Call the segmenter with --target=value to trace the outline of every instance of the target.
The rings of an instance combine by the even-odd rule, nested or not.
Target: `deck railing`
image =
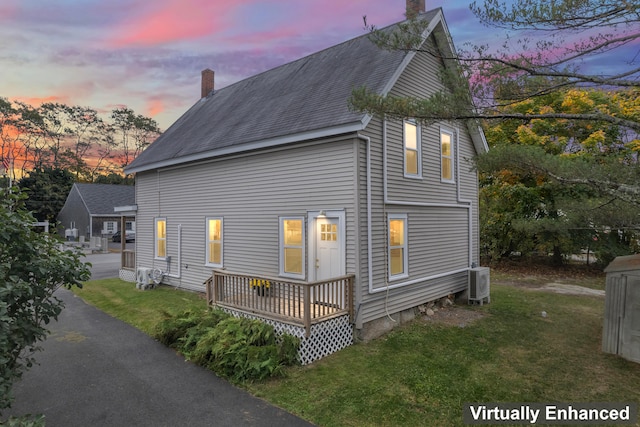
[[[206,296],[209,304],[239,310],[282,321],[299,324],[305,328],[306,335],[309,336],[311,325],[336,316],[347,314],[352,318],[353,314],[353,287],[354,275],[347,275],[317,282],[307,282],[229,272],[225,270],[214,270],[212,276],[206,283]]]
[[[123,250],[121,253],[121,268],[134,269],[135,269],[135,251],[131,250]]]

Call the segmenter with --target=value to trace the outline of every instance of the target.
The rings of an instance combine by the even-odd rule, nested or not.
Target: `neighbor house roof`
[[[114,209],[117,206],[131,205],[135,204],[135,190],[134,186],[128,185],[94,184],[81,184],[75,183],[71,191],[76,190],[79,194],[90,215],[97,216],[115,216]]]
[[[406,66],[414,52],[390,51],[379,48],[364,35],[217,90],[196,102],[192,107],[126,168],[127,174],[233,153],[320,137],[355,132],[364,128],[371,117],[362,113],[350,111],[347,102],[354,88],[365,86],[370,90],[384,94],[388,92]],[[446,26],[440,8],[424,13],[422,19]]]

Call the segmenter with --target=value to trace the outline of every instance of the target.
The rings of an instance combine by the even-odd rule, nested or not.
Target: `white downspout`
[[[373,262],[372,239],[372,211],[371,188],[371,140],[369,137],[357,134],[357,137],[366,142],[366,189],[367,211],[367,251],[368,273],[368,286],[370,292],[373,287]],[[360,301],[356,301],[357,304]]]
[[[164,276],[176,279],[181,279],[181,272],[182,268],[181,257],[182,235],[182,225],[178,223],[178,252],[177,256],[178,260],[177,264],[178,266],[178,274],[170,274],[170,262],[166,262],[166,272],[162,272]],[[158,210],[157,208],[158,215],[162,215],[161,200],[161,194],[160,187],[161,189],[160,176],[160,169],[157,169],[156,180],[158,199]]]
[[[456,157],[455,161],[456,173],[456,182],[457,202],[468,205],[468,234],[469,238],[468,245],[468,264],[470,268],[473,263],[473,253],[472,249],[473,243],[473,228],[472,201],[470,200],[461,198],[460,164],[460,145],[459,138],[460,132],[459,128],[456,128],[456,134],[455,149]]]
[[[173,274],[165,273],[165,276],[172,278],[179,279],[181,279],[181,271],[182,267],[181,258],[182,233],[182,225],[178,223],[178,254],[177,256],[178,260],[177,264],[178,266],[178,272],[177,274]],[[170,270],[170,266],[168,263],[167,268],[168,272]]]

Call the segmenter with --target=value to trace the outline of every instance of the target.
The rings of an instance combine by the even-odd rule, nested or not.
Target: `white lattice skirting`
[[[119,272],[119,278],[124,281],[131,282],[136,282],[136,273],[134,270],[126,269],[120,269]]]
[[[273,326],[277,334],[281,334],[286,333],[300,338],[301,342],[298,354],[298,360],[303,365],[309,364],[313,362],[338,351],[352,344],[353,342],[353,330],[352,326],[349,322],[349,316],[346,315],[330,319],[326,321],[312,325],[309,338],[305,337],[305,331],[304,327],[281,322],[275,320],[263,318],[255,315],[229,309],[223,307],[223,310],[237,317],[245,317],[259,320]]]

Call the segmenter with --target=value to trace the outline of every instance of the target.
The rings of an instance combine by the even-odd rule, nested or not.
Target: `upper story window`
[[[167,238],[166,229],[166,218],[155,218],[155,257],[163,259],[166,258],[166,242]]]
[[[454,136],[453,132],[447,130],[441,129],[440,132],[441,158],[441,180],[447,182],[454,182],[454,160],[453,146]]]
[[[305,244],[304,221],[304,217],[281,217],[280,220],[280,275],[297,278],[304,279],[305,275]]]
[[[403,128],[404,152],[404,175],[407,177],[420,178],[422,173],[421,166],[421,152],[420,129],[419,125],[414,121],[403,121]]]
[[[206,223],[206,237],[207,241],[206,254],[206,264],[210,266],[222,267],[223,263],[222,261],[223,257],[223,222],[222,218],[207,218]]]

